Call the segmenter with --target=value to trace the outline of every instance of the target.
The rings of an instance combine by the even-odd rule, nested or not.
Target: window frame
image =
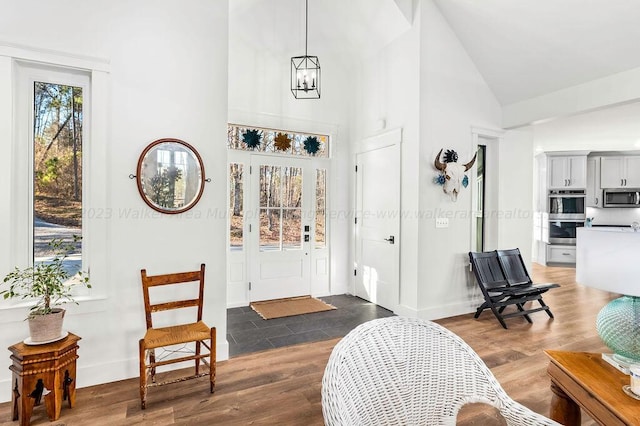
[[[83,271],[90,271],[90,251],[87,246],[91,237],[87,223],[87,207],[89,203],[91,179],[89,174],[91,153],[91,72],[66,67],[16,60],[14,64],[14,93],[13,110],[15,115],[12,149],[12,158],[14,166],[11,173],[13,186],[11,201],[11,220],[14,224],[10,238],[15,249],[11,253],[11,264],[20,267],[32,266],[34,262],[34,168],[34,121],[35,117],[34,106],[34,82],[42,82],[72,86],[82,88],[83,96],[82,181],[82,221],[81,230],[83,242],[81,256],[82,260],[81,267]],[[81,300],[91,297],[91,290],[77,287],[74,291],[74,298]],[[19,307],[29,306],[31,301],[8,300],[0,306]]]

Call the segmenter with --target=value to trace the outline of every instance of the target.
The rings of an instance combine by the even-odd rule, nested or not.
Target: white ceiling
[[[640,56],[638,46],[640,39],[640,1],[636,0],[434,0],[501,104],[505,105],[565,88],[630,69],[640,67]]]
[[[402,9],[406,0],[308,0],[308,54],[320,56],[328,52],[345,61],[359,60],[360,55],[368,55],[380,49],[411,27]],[[304,53],[305,43],[305,0],[230,0],[230,37],[239,37],[246,43],[260,50],[265,49],[275,55],[290,56]]]
[[[640,0],[434,0],[501,104],[506,105],[627,70],[640,67],[638,43],[640,39]],[[354,60],[354,55],[367,55],[383,47],[410,28],[411,0],[309,0],[309,18],[308,53],[314,56],[330,52],[347,61]],[[304,0],[230,0],[230,34],[256,47],[284,56],[304,51]]]
[[[640,39],[640,0],[434,0],[501,104],[506,105],[628,70],[640,67],[640,56],[638,46]],[[616,151],[640,149],[640,103],[633,103],[555,120],[532,126],[536,151],[569,150]]]

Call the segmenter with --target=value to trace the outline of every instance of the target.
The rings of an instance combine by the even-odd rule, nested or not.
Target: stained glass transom
[[[325,135],[293,132],[289,131],[240,125],[228,124],[228,149],[287,155],[294,156],[329,158],[329,137]]]

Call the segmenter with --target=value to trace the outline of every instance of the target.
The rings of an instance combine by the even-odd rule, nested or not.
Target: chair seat
[[[202,320],[198,322],[174,326],[148,329],[144,337],[144,348],[150,349],[202,340],[206,340],[210,338],[211,334],[210,328]]]
[[[553,288],[559,287],[559,284],[530,284],[512,285],[501,288],[497,288],[489,290],[490,293],[495,293],[493,292],[501,293],[505,295],[510,295],[515,296],[528,294],[526,295],[540,294],[544,293]]]

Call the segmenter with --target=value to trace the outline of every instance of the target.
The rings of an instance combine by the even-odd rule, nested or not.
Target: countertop
[[[625,232],[625,233],[629,232],[633,233],[634,231],[631,226],[605,225],[593,225],[589,227],[578,228],[580,229],[589,231],[608,232]],[[640,234],[640,230],[636,233]]]

